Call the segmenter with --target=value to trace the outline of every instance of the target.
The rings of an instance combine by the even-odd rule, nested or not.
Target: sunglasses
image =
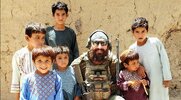
[[[95,46],[99,46],[97,45],[101,44],[101,46],[105,46],[109,43],[106,41],[92,41],[92,44]]]

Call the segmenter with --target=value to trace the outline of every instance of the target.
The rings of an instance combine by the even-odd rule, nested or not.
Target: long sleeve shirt
[[[168,88],[165,88],[163,85],[163,81],[166,80],[171,80],[172,78],[170,68],[169,60],[165,49],[164,46],[161,41],[157,38],[152,37],[148,37],[147,42],[142,46],[138,46],[136,41],[132,46],[131,44],[130,49],[132,49],[139,53],[139,59],[140,63],[142,63],[145,68],[145,69],[147,73],[151,83],[150,86],[150,91],[149,100],[169,100],[169,97]]]
[[[15,52],[14,56],[13,54],[12,63],[12,78],[11,89],[11,93],[20,93],[20,91],[22,80],[26,74],[28,74],[35,71],[36,69],[37,68],[33,66],[32,57],[32,53],[28,50],[27,46],[25,47],[24,47],[21,49]]]
[[[45,38],[45,41],[47,45],[54,47],[63,45],[68,47],[70,51],[69,60],[69,64],[76,58],[79,56],[79,52],[77,42],[76,35],[74,31],[70,28],[66,27],[65,28],[64,30],[55,30],[54,27],[49,27],[48,26],[47,31]]]
[[[22,85],[22,89],[20,95],[20,100],[63,100],[62,87],[62,82],[60,77],[55,73],[50,71],[47,75],[43,76],[41,76],[35,73],[35,72],[30,74],[25,77]]]
[[[128,85],[128,81],[142,80],[141,76],[138,75],[137,72],[130,72],[127,70],[122,70],[121,72],[120,70],[119,77],[119,78],[117,82],[117,85],[123,94],[123,96],[125,99],[126,100],[147,100],[148,98],[144,89],[143,84],[140,84],[134,87],[132,87]],[[147,77],[143,79],[147,80],[147,81],[149,85],[149,81]]]

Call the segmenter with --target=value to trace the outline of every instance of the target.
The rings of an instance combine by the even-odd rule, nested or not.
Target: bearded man
[[[88,52],[84,53],[72,62],[71,66],[72,65],[74,69],[76,78],[81,88],[82,92],[82,100],[111,100],[124,100],[123,98],[117,95],[116,97],[115,93],[116,95],[116,63],[118,60],[116,56],[112,54],[111,49],[112,48],[109,39],[108,35],[102,30],[97,30],[93,32],[88,39],[87,46],[86,46],[89,50]]]

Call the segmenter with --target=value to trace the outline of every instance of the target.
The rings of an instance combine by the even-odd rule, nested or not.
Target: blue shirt
[[[80,96],[81,94],[80,89],[77,84],[75,77],[74,71],[72,67],[73,66],[69,66],[66,70],[61,72],[62,71],[55,70],[56,73],[61,77],[62,81],[62,86],[64,98],[67,100],[74,100],[72,99],[76,96]]]
[[[29,74],[27,77],[26,76],[22,85],[22,89],[20,95],[20,100],[63,100],[62,88],[62,84],[61,79],[57,74],[51,71],[46,75],[45,76],[41,76],[35,73],[36,72]]]

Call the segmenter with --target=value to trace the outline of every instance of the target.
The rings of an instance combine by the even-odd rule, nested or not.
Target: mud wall
[[[73,28],[77,34],[78,42],[81,53],[87,50],[85,47],[87,39],[90,33],[96,29],[101,29],[105,30],[108,34],[113,44],[113,52],[115,52],[115,39],[119,37],[120,43],[120,52],[129,47],[129,45],[135,41],[130,31],[130,26],[134,18],[141,16],[146,17],[149,21],[150,28],[149,29],[149,36],[155,36],[160,38],[163,42],[165,46],[169,56],[171,67],[171,71],[173,75],[173,80],[171,84],[170,92],[170,96],[172,100],[179,100],[181,97],[181,79],[181,38],[181,1],[179,0],[62,0],[67,3],[69,8],[69,16],[67,20],[66,25]],[[24,38],[24,28],[27,23],[31,21],[39,22],[43,23],[47,25],[53,25],[54,22],[51,13],[51,5],[58,0],[1,0],[1,84],[1,91],[0,95],[1,100],[10,100],[14,98],[14,95],[10,93],[11,74],[12,70],[11,65],[11,59],[14,52],[27,44]]]

